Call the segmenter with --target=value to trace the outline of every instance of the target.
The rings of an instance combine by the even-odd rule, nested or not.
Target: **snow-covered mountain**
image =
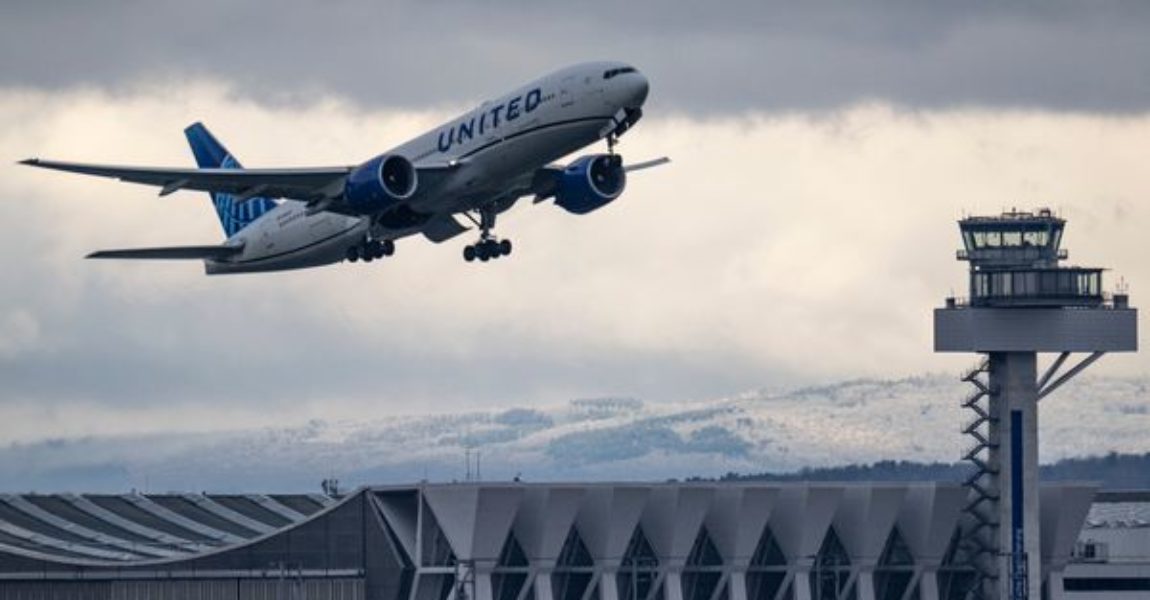
[[[482,479],[568,480],[657,479],[720,475],[727,472],[762,472],[893,459],[953,462],[969,442],[958,430],[970,417],[959,404],[969,389],[954,376],[934,375],[894,380],[855,380],[825,386],[776,391],[758,391],[721,399],[674,403],[647,403],[631,398],[582,399],[561,405],[347,422],[310,421],[295,427],[221,433],[180,434],[62,439],[0,448],[0,480],[8,491],[109,490],[312,490],[324,477],[339,477],[345,485],[466,478],[466,455]],[[1043,462],[1113,451],[1136,453],[1150,451],[1150,378],[1128,379],[1085,376],[1042,401],[1040,454]]]

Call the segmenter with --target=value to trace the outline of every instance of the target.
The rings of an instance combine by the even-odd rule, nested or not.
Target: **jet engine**
[[[403,156],[385,154],[374,158],[360,165],[350,172],[345,183],[344,198],[348,207],[355,212],[365,214],[373,214],[381,212],[411,197],[417,189],[417,172],[412,162]]]
[[[555,195],[555,204],[574,214],[585,214],[602,207],[619,197],[625,188],[626,175],[622,162],[622,157],[614,154],[598,154],[581,157],[566,167],[560,175]]]

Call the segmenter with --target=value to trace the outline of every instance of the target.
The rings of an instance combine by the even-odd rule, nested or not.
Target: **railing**
[[[1069,268],[990,270],[979,270],[970,272],[970,297],[954,296],[946,298],[945,308],[952,309],[972,307],[1046,307],[1069,308],[1108,308],[1123,309],[1128,308],[1128,296],[1123,290],[1113,294],[1102,291],[1102,268]]]
[[[1100,300],[1096,305],[1086,305],[1090,308],[1097,309],[1105,309],[1126,308],[1129,306],[1125,302],[1128,297],[1123,294],[1116,294],[1105,292],[1099,296]],[[944,307],[948,309],[962,309],[984,307],[987,305],[975,302],[972,302],[970,298],[963,296],[952,296],[945,298]],[[1027,306],[1024,304],[1022,305],[1016,304],[1013,306]],[[1011,304],[1007,303],[1005,305],[1009,306]],[[1120,297],[1123,301],[1119,302]],[[1077,305],[1069,305],[1072,307]],[[1040,304],[1037,306],[1044,306]]]
[[[957,249],[955,258],[960,261],[966,261],[1006,263],[1025,265],[1040,260],[1068,260],[1068,249],[1058,249],[1053,255],[1043,247],[1005,247],[983,248],[972,251],[965,249]]]
[[[1102,303],[1102,269],[1071,267],[1067,268],[1039,268],[996,270],[977,270],[970,273],[971,304],[986,306],[1096,306]]]
[[[1075,543],[1070,558],[1071,562],[1086,563],[1104,563],[1109,561],[1109,545],[1104,542],[1089,540],[1087,541],[1079,541]]]

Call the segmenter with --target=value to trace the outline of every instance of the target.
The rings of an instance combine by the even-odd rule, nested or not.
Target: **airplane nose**
[[[632,86],[631,95],[629,106],[634,107],[641,107],[644,103],[648,95],[649,85],[647,78],[640,74],[636,73],[634,79]]]

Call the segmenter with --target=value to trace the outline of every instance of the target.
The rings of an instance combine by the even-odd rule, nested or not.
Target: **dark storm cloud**
[[[938,2],[880,1],[829,3],[722,2],[379,2],[204,2],[16,2],[0,6],[0,85],[54,88],[87,85],[111,88],[205,76],[231,81],[239,93],[270,102],[307,100],[325,94],[352,98],[363,105],[416,107],[471,101],[564,63],[603,57],[626,59],[638,65],[656,81],[655,98],[661,104],[701,114],[758,109],[781,110],[835,108],[871,99],[924,108],[976,105],[1116,112],[1150,109],[1150,6],[1143,2]]]

